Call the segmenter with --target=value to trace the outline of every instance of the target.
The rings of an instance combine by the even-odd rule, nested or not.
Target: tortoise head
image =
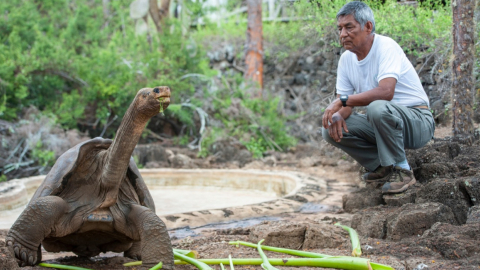
[[[144,88],[138,91],[136,97],[135,106],[137,111],[144,115],[148,117],[152,117],[166,109],[170,103],[170,99],[171,93],[170,88],[166,86],[159,86],[152,88]]]

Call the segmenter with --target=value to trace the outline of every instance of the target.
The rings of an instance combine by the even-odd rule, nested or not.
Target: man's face
[[[339,17],[337,21],[337,26],[339,33],[340,38],[340,42],[345,49],[355,53],[359,51],[368,43],[367,40],[368,35],[371,33],[371,27],[369,27],[370,21],[364,26],[363,31],[360,24],[355,20],[353,14],[343,16]]]

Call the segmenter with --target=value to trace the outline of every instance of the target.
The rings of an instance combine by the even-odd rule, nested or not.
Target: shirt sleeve
[[[379,55],[379,70],[377,79],[377,83],[386,78],[394,78],[398,81],[401,75],[402,67],[402,56],[403,52],[400,47],[392,46],[386,46]]]
[[[345,54],[342,54],[341,58],[340,58],[337,70],[336,86],[336,90],[337,94],[344,95],[349,95],[354,93],[354,87],[348,77],[348,65],[346,62],[346,58]]]

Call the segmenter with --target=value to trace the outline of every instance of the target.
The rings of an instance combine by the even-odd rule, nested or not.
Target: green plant
[[[76,270],[91,270],[93,269],[79,267],[73,266],[64,265],[58,264],[40,263],[38,265],[42,267],[53,268],[59,269]]]
[[[251,138],[250,141],[246,142],[244,142],[244,144],[248,150],[252,153],[253,158],[259,158],[263,157],[263,154],[267,149],[264,141],[263,138],[257,138],[259,139],[253,138]]]
[[[202,270],[211,270],[213,269],[206,264],[200,261],[182,254],[183,253],[175,252],[174,250],[174,257],[188,263],[193,265],[199,269]]]
[[[133,155],[133,158],[135,163],[139,169],[145,168],[144,167],[144,165],[139,162],[139,157],[137,155]]]
[[[276,252],[297,256],[311,258],[323,258],[334,257],[332,256],[323,254],[297,250],[282,248],[268,246],[264,246],[262,245],[261,247],[262,249],[271,251]],[[251,243],[242,241],[232,241],[228,244],[237,246],[241,245],[254,248],[258,248],[256,247],[259,245]],[[379,270],[392,270],[393,268],[389,266],[376,263],[369,263],[372,268],[372,269]],[[351,257],[344,257],[347,258],[353,258]],[[334,258],[338,258],[340,257],[336,257]]]
[[[393,270],[392,267],[379,264],[375,266],[367,258],[363,258],[343,256],[334,257],[318,258],[270,258],[268,260],[271,265],[284,266],[301,266],[318,267],[353,270]],[[264,261],[259,258],[233,258],[231,262],[235,265],[261,265]],[[197,261],[207,264],[215,265],[220,263],[224,264],[229,263],[229,259],[200,259]],[[175,264],[187,264],[182,261],[175,261]]]
[[[347,226],[341,225],[340,223],[336,223],[335,225],[341,227],[348,232],[351,239],[352,249],[352,256],[356,257],[360,257],[362,253],[360,243],[357,232],[352,228]]]
[[[189,137],[188,135],[184,135],[182,136],[178,136],[174,138],[173,139],[173,143],[177,145],[185,146],[188,145],[189,141]]]
[[[6,175],[2,174],[1,176],[0,174],[0,182],[4,182],[8,180],[7,179]]]
[[[261,244],[263,241],[264,243],[264,239],[263,239],[257,243],[257,249],[261,257],[263,262],[261,265],[262,268],[266,270],[278,270],[278,269],[272,266],[268,260],[267,256],[265,254],[262,249]]]
[[[41,166],[45,167],[49,166],[53,166],[53,165],[55,161],[55,154],[53,151],[45,150],[43,148],[43,143],[40,141],[38,141],[33,149],[31,153],[34,160],[36,160]]]
[[[146,86],[167,85],[171,87],[173,99],[179,102],[190,99],[193,92],[193,86],[190,82],[178,79],[185,73],[209,73],[208,60],[202,57],[201,46],[196,47],[197,53],[193,56],[186,45],[189,41],[188,33],[182,33],[180,22],[174,19],[166,21],[165,30],[162,34],[152,32],[149,39],[144,35],[137,35],[135,31],[135,21],[129,18],[129,8],[131,0],[109,1],[110,16],[104,18],[102,0],[81,0],[67,4],[60,0],[46,0],[39,4],[34,1],[1,1],[0,8],[4,15],[0,19],[0,119],[14,120],[23,108],[33,105],[46,112],[54,113],[62,125],[67,128],[90,125],[98,120],[101,127],[114,115],[122,116],[138,90]],[[121,118],[120,116],[107,132],[110,136]],[[84,113],[87,107],[89,113]]]
[[[208,149],[211,144],[218,139],[227,137],[234,138],[241,142],[252,154],[256,158],[262,157],[264,152],[268,150],[274,150],[283,151],[296,144],[296,139],[289,135],[286,125],[286,120],[292,119],[281,114],[279,110],[282,106],[279,98],[270,98],[258,99],[252,98],[241,89],[234,87],[221,89],[211,95],[212,102],[215,109],[213,116],[215,119],[221,121],[222,127],[212,128],[208,129],[202,137],[200,154],[204,155],[208,154]]]

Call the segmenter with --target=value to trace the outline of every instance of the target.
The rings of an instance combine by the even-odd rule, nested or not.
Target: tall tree
[[[262,0],[247,0],[248,16],[247,36],[247,40],[245,48],[246,52],[246,56],[245,60],[247,69],[245,74],[245,78],[258,84],[259,87],[253,96],[258,97],[262,97],[263,77],[263,37],[262,14]]]
[[[149,11],[152,18],[155,24],[156,28],[159,33],[162,32],[162,27],[164,19],[169,15],[170,0],[161,0],[161,3],[159,8],[157,0],[149,0]]]
[[[473,117],[473,109],[475,86],[473,74],[473,69],[475,61],[475,51],[474,40],[476,35],[474,18],[475,4],[475,0],[452,0],[453,22],[453,28],[452,32],[453,36],[452,85],[452,103],[453,125],[453,132],[455,137],[469,137],[474,134]]]

